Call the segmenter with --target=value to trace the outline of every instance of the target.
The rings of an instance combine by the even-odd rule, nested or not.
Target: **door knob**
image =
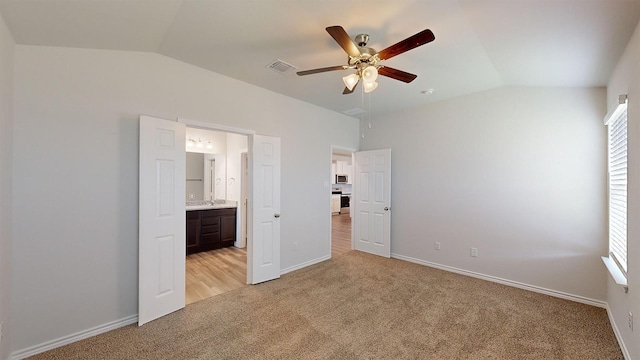
[[[274,216],[275,218],[279,218],[280,216],[280,214],[279,213],[275,213]]]
[[[384,211],[388,211],[391,209],[388,207],[384,207]]]

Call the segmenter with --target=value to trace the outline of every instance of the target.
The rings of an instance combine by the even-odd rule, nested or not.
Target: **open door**
[[[273,137],[253,135],[252,189],[252,222],[251,233],[249,237],[247,277],[249,283],[254,284],[278,278],[280,278],[280,138]]]
[[[185,124],[141,115],[140,121],[139,170],[139,297],[138,324],[140,325],[185,307],[185,225],[185,180],[186,165],[185,152]]]
[[[354,226],[354,246],[356,250],[390,258],[390,221],[391,199],[391,150],[386,148],[381,150],[364,151],[355,153],[355,167],[353,183],[355,199],[354,204],[356,213],[352,214]]]

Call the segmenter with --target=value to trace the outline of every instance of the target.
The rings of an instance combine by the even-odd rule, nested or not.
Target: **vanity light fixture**
[[[202,143],[201,139],[199,139],[196,145],[196,147],[201,148],[203,147],[203,143]]]
[[[207,149],[212,149],[213,147],[212,143],[210,142],[212,141],[208,141],[207,145],[206,146]]]
[[[194,140],[191,138],[190,137],[187,141],[187,147],[191,147],[195,146],[195,140]]]

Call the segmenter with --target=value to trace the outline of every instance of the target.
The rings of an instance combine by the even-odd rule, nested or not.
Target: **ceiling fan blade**
[[[405,72],[404,71],[385,66],[378,69],[378,74],[380,75],[389,77],[406,83],[409,83],[415,79],[417,75]]]
[[[331,26],[326,28],[326,30],[334,39],[344,50],[349,56],[356,57],[361,54],[356,45],[346,32],[341,26]]]
[[[384,49],[377,54],[380,60],[384,60],[388,59],[425,44],[435,40],[435,35],[428,29],[426,29],[414,35],[399,42]]]
[[[297,75],[301,76],[308,75],[325,72],[339,70],[343,70],[349,68],[349,67],[345,65],[341,65],[339,66],[335,66],[320,68],[302,71],[297,71]]]
[[[348,87],[345,87],[344,91],[343,89],[343,95],[349,94],[353,93],[355,89],[359,83],[360,82],[359,79],[350,91]]]

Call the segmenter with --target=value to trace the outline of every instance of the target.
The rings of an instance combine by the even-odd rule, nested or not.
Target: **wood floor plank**
[[[241,249],[234,247],[228,247],[226,248],[193,254],[186,257],[186,297],[185,301],[187,305],[246,285],[246,249]]]
[[[351,218],[349,214],[340,214],[331,216],[332,222],[332,257],[343,255],[352,250],[351,245]]]

